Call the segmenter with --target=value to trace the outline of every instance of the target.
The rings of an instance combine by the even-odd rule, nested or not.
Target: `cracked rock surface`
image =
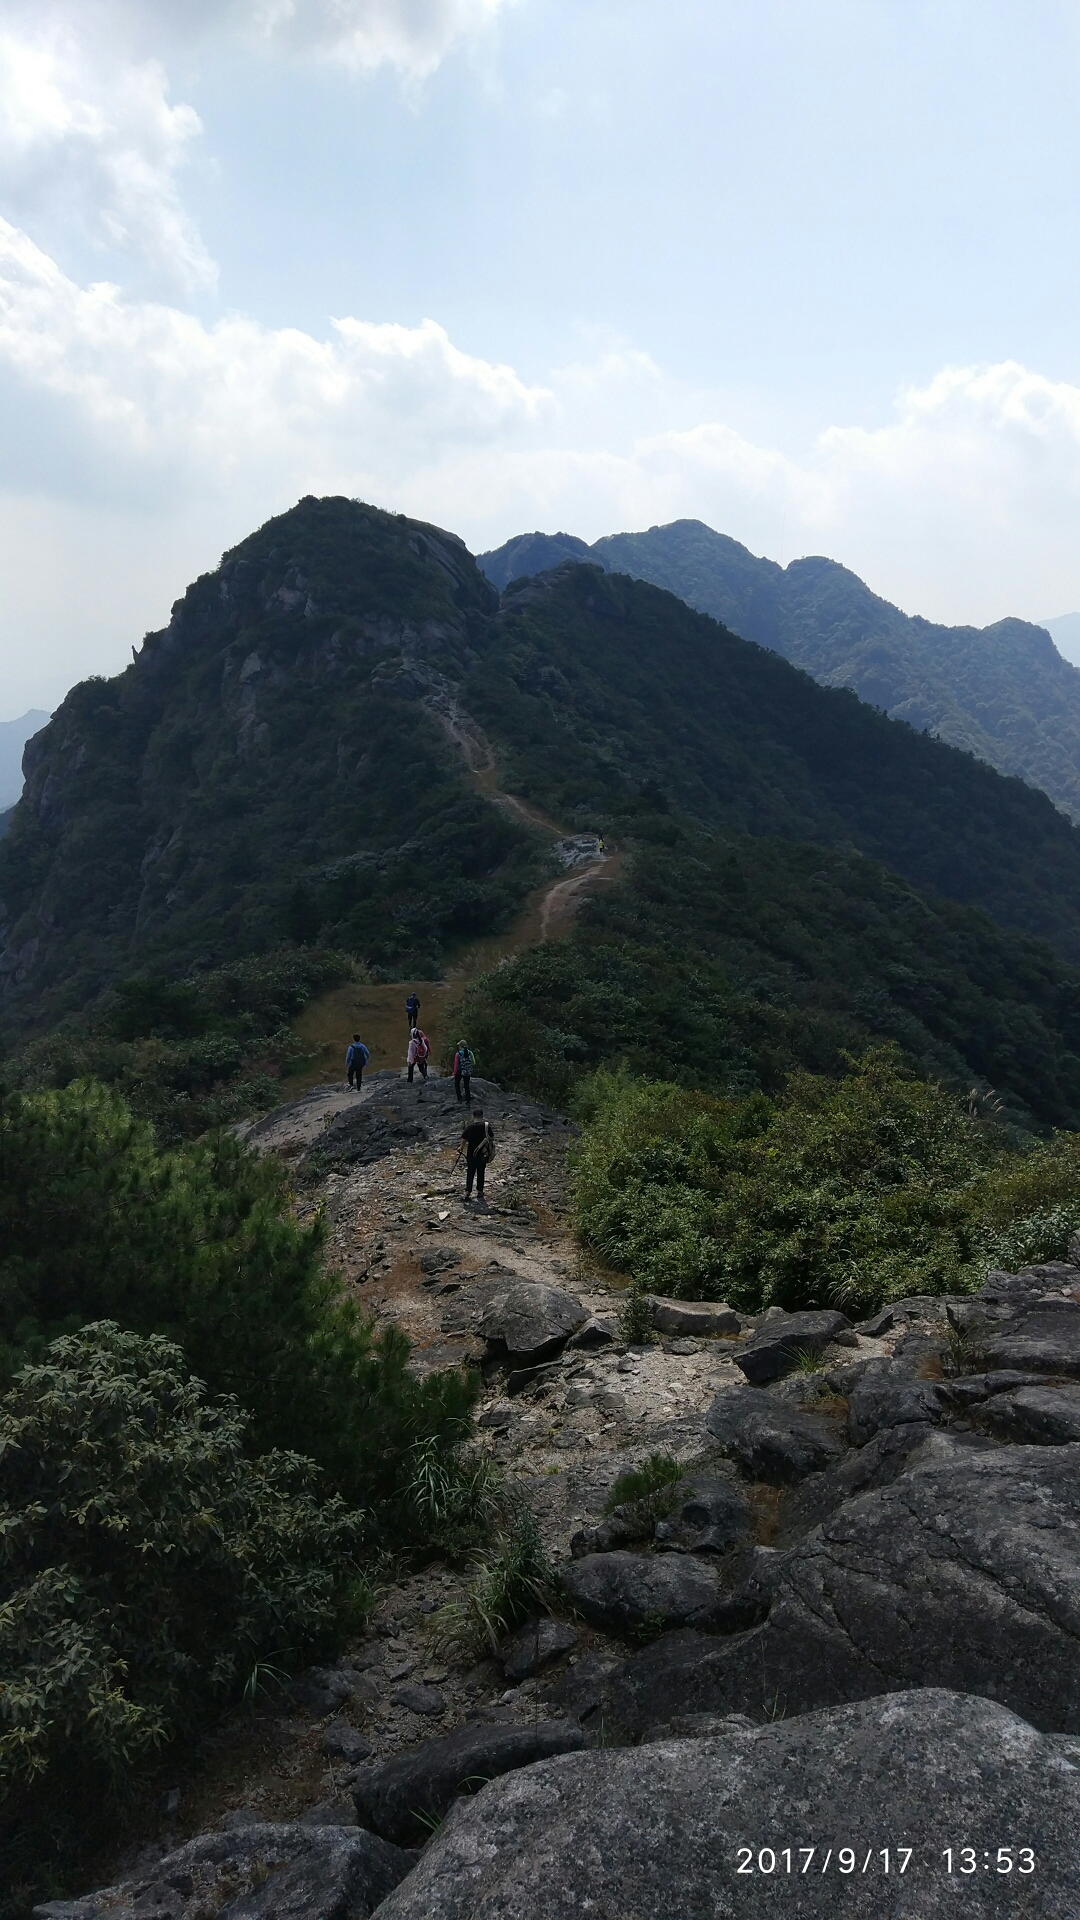
[[[898,1694],[753,1728],[730,1720],[707,1737],[674,1738],[634,1749],[573,1755],[507,1776],[457,1808],[416,1869],[382,1904],[381,1920],[627,1920],[666,1915],[678,1920],[744,1920],[780,1912],[812,1919],[977,1920],[1009,1913],[1074,1920],[1080,1872],[1080,1742],[1039,1733],[1007,1709],[983,1699],[932,1689]],[[944,1848],[974,1847],[978,1874],[947,1873]],[[1035,1871],[1020,1877],[1020,1845],[1030,1847]],[[997,1874],[998,1849],[1010,1847],[1011,1874]]]

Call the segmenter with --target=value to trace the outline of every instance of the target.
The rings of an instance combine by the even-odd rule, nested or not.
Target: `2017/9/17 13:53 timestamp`
[[[738,1847],[736,1867],[737,1874],[783,1875],[823,1873],[904,1875],[911,1866],[939,1866],[950,1876],[984,1873],[1032,1875],[1036,1869],[1036,1858],[1033,1848],[1009,1846],[990,1850],[965,1846],[942,1848],[939,1860],[916,1860],[916,1850],[907,1846],[870,1848],[863,1855],[863,1848],[810,1846],[774,1848]]]

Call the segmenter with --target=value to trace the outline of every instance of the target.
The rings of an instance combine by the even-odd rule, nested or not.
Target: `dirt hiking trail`
[[[476,791],[529,826],[551,836],[553,850],[565,872],[530,893],[508,929],[465,945],[453,958],[442,979],[406,980],[391,983],[351,982],[314,998],[293,1023],[293,1031],[310,1057],[305,1069],[283,1081],[283,1094],[290,1102],[320,1087],[326,1096],[321,1111],[330,1119],[350,1097],[344,1083],[344,1053],[353,1033],[358,1031],[371,1052],[370,1071],[403,1067],[408,1038],[404,999],[415,989],[421,1002],[420,1023],[431,1041],[434,1059],[442,1059],[460,1036],[443,1031],[444,1011],[474,979],[533,944],[566,935],[588,890],[618,879],[623,862],[621,853],[602,850],[597,835],[570,835],[553,818],[530,803],[498,788],[498,758],[480,726],[450,696],[438,693],[425,702],[464,761],[470,781]]]

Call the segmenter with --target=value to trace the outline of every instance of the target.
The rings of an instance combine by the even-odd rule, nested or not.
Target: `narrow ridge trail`
[[[344,1098],[344,1053],[353,1032],[358,1030],[371,1053],[371,1071],[403,1067],[407,1042],[404,1000],[413,987],[421,1000],[420,1019],[437,1059],[458,1037],[443,1032],[443,1016],[448,1006],[474,979],[533,944],[568,934],[584,897],[596,884],[608,884],[620,877],[622,853],[601,851],[596,836],[568,835],[564,827],[532,803],[500,789],[497,756],[484,731],[451,697],[440,693],[424,702],[464,762],[471,785],[492,804],[505,808],[530,827],[550,835],[553,845],[563,845],[573,863],[571,869],[530,892],[508,929],[465,945],[438,980],[402,980],[389,983],[351,982],[315,997],[296,1019],[292,1029],[310,1057],[307,1067],[283,1083],[284,1096],[291,1101],[325,1085],[328,1116]]]

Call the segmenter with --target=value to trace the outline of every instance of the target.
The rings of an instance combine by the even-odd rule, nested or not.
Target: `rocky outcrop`
[[[803,1413],[748,1387],[728,1389],[717,1396],[706,1416],[706,1426],[728,1456],[737,1461],[754,1478],[777,1484],[797,1481],[835,1464],[843,1448],[836,1422]]]
[[[884,1360],[874,1363],[862,1373],[849,1398],[848,1430],[853,1445],[862,1446],[878,1432],[912,1423],[935,1426],[945,1418],[949,1407],[949,1396],[943,1385],[933,1380],[906,1376],[896,1363]]]
[[[44,1903],[34,1909],[36,1920],[134,1920],[203,1920],[211,1913],[224,1920],[366,1920],[413,1865],[413,1856],[357,1827],[314,1826],[304,1823],[252,1824],[198,1837],[123,1881],[75,1900]]]
[[[440,1739],[430,1740],[383,1763],[360,1770],[353,1787],[360,1825],[398,1844],[422,1843],[458,1796],[474,1793],[482,1782],[555,1755],[582,1749],[587,1742],[580,1726],[566,1720],[539,1720],[530,1725],[499,1723],[466,1725]]]
[[[1080,1378],[1080,1301],[1061,1300],[1039,1306],[1011,1322],[999,1333],[986,1341],[984,1352],[988,1367],[999,1369],[1014,1368]]]
[[[818,1919],[989,1920],[1005,1912],[1039,1914],[1042,1920],[1074,1920],[1080,1872],[1080,1743],[1046,1735],[994,1702],[935,1689],[897,1694],[753,1728],[730,1721],[710,1736],[569,1756],[502,1779],[456,1809],[411,1875],[385,1901],[379,1920],[490,1920],[621,1920],[667,1915],[676,1920],[746,1920],[783,1911]],[[961,1848],[974,1849],[975,1871],[969,1872]]]
[[[746,1378],[753,1385],[765,1384],[791,1371],[803,1357],[821,1353],[838,1334],[849,1327],[846,1315],[835,1310],[769,1315],[746,1344],[733,1357]]]
[[[629,1661],[622,1678],[621,1717],[633,1731],[658,1723],[675,1712],[737,1710],[756,1717],[779,1711],[799,1713],[897,1687],[945,1686],[998,1698],[1047,1730],[1080,1731],[1080,1447],[953,1448],[920,1466],[917,1453],[892,1485],[848,1500],[796,1547],[775,1555],[771,1606],[764,1626],[726,1641],[697,1634],[667,1635]]]
[[[1080,1386],[1025,1385],[1016,1390],[995,1395],[980,1409],[981,1421],[994,1436],[1007,1441],[1036,1444],[1060,1445],[1080,1442]]]
[[[656,1523],[654,1533],[656,1544],[661,1548],[709,1555],[724,1554],[750,1535],[751,1519],[749,1503],[740,1488],[711,1476],[700,1476],[682,1483],[672,1514]]]
[[[521,1281],[497,1289],[489,1299],[480,1321],[480,1330],[493,1357],[508,1360],[515,1365],[534,1365],[558,1353],[569,1337],[589,1320],[589,1314],[578,1299],[558,1289],[538,1283]]]

